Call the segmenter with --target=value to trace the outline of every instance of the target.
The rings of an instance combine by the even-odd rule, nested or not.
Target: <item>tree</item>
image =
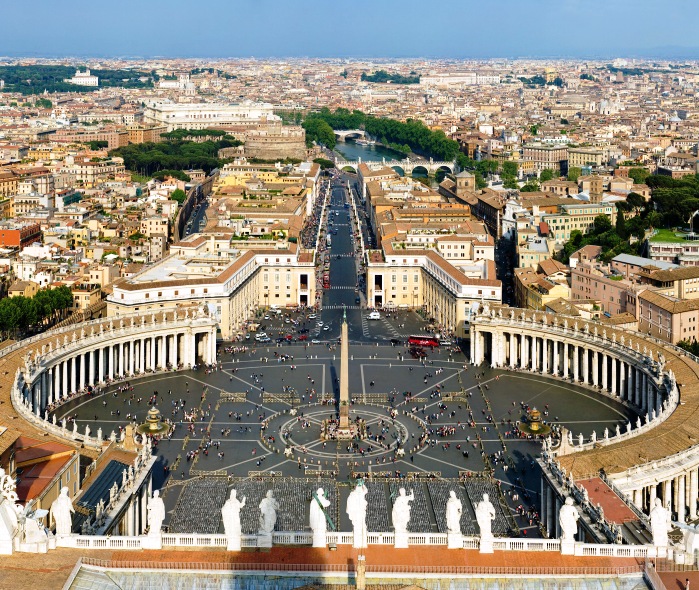
[[[535,179],[530,179],[524,186],[520,188],[520,192],[536,192],[540,190],[540,186],[537,180]]]
[[[635,184],[641,184],[645,183],[650,173],[647,169],[643,168],[631,168],[628,172],[628,176],[633,179]]]
[[[176,189],[171,193],[170,198],[173,200],[177,201],[179,205],[182,205],[186,198],[186,194],[183,190],[179,189]]]
[[[617,203],[617,212],[616,221],[615,225],[616,233],[622,240],[627,240],[629,236],[629,232],[628,232],[623,211],[625,207],[621,207],[618,205],[625,205],[625,203]]]
[[[335,163],[330,160],[323,158],[317,158],[313,160],[313,162],[319,164],[322,170],[330,169],[335,167]]]
[[[540,182],[545,182],[553,179],[554,177],[554,171],[551,169],[546,169],[542,170],[539,177]]]
[[[577,167],[570,167],[568,171],[567,179],[571,182],[575,182],[577,183],[579,178],[582,174],[582,172],[581,168]]]
[[[596,216],[593,223],[594,233],[599,234],[604,233],[612,228],[612,223],[608,216],[604,214],[599,214],[601,215]]]
[[[507,176],[516,177],[518,170],[518,163],[511,161],[505,161],[502,166],[503,170],[503,175]]]

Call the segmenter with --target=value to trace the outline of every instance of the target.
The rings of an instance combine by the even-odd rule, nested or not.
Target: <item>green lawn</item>
[[[680,243],[686,241],[684,237],[686,234],[678,231],[666,229],[658,229],[656,235],[650,238],[650,242],[669,242]]]

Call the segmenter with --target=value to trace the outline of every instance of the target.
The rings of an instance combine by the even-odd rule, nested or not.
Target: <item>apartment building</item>
[[[639,332],[650,335],[673,344],[683,340],[696,341],[699,337],[699,299],[681,300],[649,289],[639,295],[639,304],[638,327]]]
[[[169,256],[128,278],[113,283],[113,292],[107,299],[107,311],[110,316],[170,309],[189,303],[205,303],[213,317],[217,318],[223,339],[231,339],[241,332],[243,323],[250,318],[258,307],[310,305],[314,304],[316,283],[313,251],[301,250],[294,244],[289,244],[288,248],[265,251],[248,250],[242,251],[230,247],[230,235],[213,234],[201,235],[196,234],[172,246]]]
[[[564,242],[570,239],[571,232],[577,230],[584,234],[588,233],[593,226],[596,218],[600,215],[606,215],[610,220],[613,225],[616,221],[617,209],[613,204],[605,203],[581,203],[579,204],[569,204],[560,206],[560,213],[542,216],[542,219],[548,226],[551,238],[558,242]]]
[[[545,169],[550,169],[561,174],[567,173],[568,165],[568,147],[564,145],[550,145],[542,143],[532,143],[523,145],[523,160],[533,162],[536,171],[540,172]]]

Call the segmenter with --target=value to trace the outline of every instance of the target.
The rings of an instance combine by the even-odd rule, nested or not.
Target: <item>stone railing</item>
[[[679,556],[681,552],[674,553],[672,548],[661,549],[646,545],[634,545],[575,543],[574,555],[589,557],[609,557],[632,558],[660,557],[665,556],[670,559]],[[148,536],[103,536],[73,535],[59,540],[59,546],[84,549],[112,549],[139,550],[148,545],[142,541]],[[494,538],[493,547],[494,551],[561,552],[561,544],[559,539]],[[226,535],[184,534],[176,534],[162,533],[161,538],[163,548],[178,547],[204,547],[225,549],[227,545]],[[408,546],[447,546],[447,533],[408,533]],[[274,532],[272,542],[276,545],[311,545],[313,536],[311,532]],[[394,545],[396,535],[392,532],[369,532],[367,536],[368,545]],[[353,532],[330,532],[326,534],[327,545],[350,545],[353,541]],[[480,538],[463,536],[463,549],[478,550],[480,546]],[[247,548],[257,548],[257,535],[243,535],[241,546]]]

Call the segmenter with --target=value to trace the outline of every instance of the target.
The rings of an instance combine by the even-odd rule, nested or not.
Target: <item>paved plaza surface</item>
[[[165,489],[166,506],[172,514],[181,491],[204,472],[221,470],[238,481],[260,473],[348,482],[360,472],[404,477],[410,473],[434,473],[437,478],[456,479],[465,472],[481,473],[490,468],[512,510],[521,504],[538,506],[539,472],[533,461],[540,451],[541,442],[511,437],[512,423],[524,417],[523,403],[549,413],[544,418],[589,437],[594,429],[600,437],[605,429],[625,424],[633,414],[620,404],[582,387],[533,374],[466,366],[463,354],[440,350],[429,355],[425,364],[406,355],[403,346],[350,345],[350,394],[354,400],[349,417],[365,419],[372,439],[351,443],[320,440],[321,419],[335,417],[340,363],[338,346],[298,345],[265,348],[241,353],[221,353],[221,370],[199,370],[156,374],[131,381],[127,391],[117,391],[126,383],[118,383],[99,396],[74,400],[58,409],[56,417],[75,416],[82,431],[87,423],[94,433],[100,427],[105,435],[124,427],[130,420],[143,421],[152,395],[163,415],[177,423],[172,437],[158,442],[154,486]],[[503,450],[506,459],[493,466],[492,456]],[[529,518],[518,518],[519,530],[529,528]],[[415,450],[422,435],[433,441]],[[441,427],[454,427],[453,433],[438,434]],[[282,362],[274,353],[294,356]],[[221,495],[235,484],[225,481]],[[293,447],[293,455],[285,456],[285,448]],[[340,509],[340,523],[349,528]],[[456,401],[441,401],[456,393]],[[412,401],[405,402],[405,392],[412,394]],[[404,457],[397,456],[396,449],[403,448]],[[189,421],[184,416],[196,411]]]

